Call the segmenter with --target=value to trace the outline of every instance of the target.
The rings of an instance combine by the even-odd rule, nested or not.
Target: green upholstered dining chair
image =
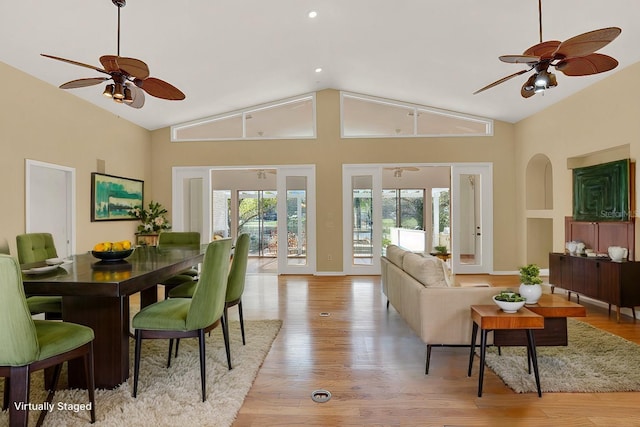
[[[238,305],[240,323],[243,345],[246,345],[242,306],[242,295],[244,290],[250,243],[250,235],[247,233],[243,233],[238,236],[234,250],[233,259],[227,281],[227,288],[225,300],[225,305],[224,318],[227,319],[227,308]],[[169,293],[169,298],[187,298],[191,297],[196,286],[195,282],[187,282],[172,289]],[[177,344],[176,346],[176,355],[177,353]]]
[[[174,232],[164,231],[159,234],[157,245],[158,249],[177,248],[193,248],[198,249],[200,246],[200,232]],[[199,274],[197,266],[182,271],[166,279],[159,283],[165,287],[165,300],[168,296],[169,291],[178,285],[193,281]]]
[[[0,254],[3,254],[10,255],[10,251],[8,243],[6,239],[7,238],[3,238],[1,242],[0,240]]]
[[[57,253],[51,233],[28,233],[16,236],[17,251],[20,264],[28,264],[45,261],[47,259],[57,257]],[[60,319],[62,315],[62,298],[57,296],[29,296],[27,301],[31,314],[35,314],[44,313],[48,319]]]
[[[135,342],[134,378],[133,397],[137,397],[137,391],[142,339],[170,339],[169,354],[171,354],[173,339],[198,337],[199,343],[200,366],[202,394],[202,401],[206,401],[205,338],[205,333],[221,325],[227,354],[227,360],[230,364],[228,328],[222,318],[225,302],[225,297],[231,247],[231,239],[225,239],[212,242],[207,246],[204,257],[199,281],[192,298],[172,298],[157,302],[144,308],[133,317],[133,323]]]
[[[3,409],[9,408],[10,426],[26,426],[28,422],[28,406],[19,403],[29,403],[30,372],[55,366],[53,378],[46,402],[52,403],[63,362],[83,357],[90,403],[90,417],[92,424],[95,420],[94,377],[93,368],[93,348],[94,332],[90,327],[64,322],[32,319],[24,292],[20,267],[15,259],[10,256],[2,254],[0,260],[0,325],[0,376],[5,378]],[[45,409],[40,415],[38,426],[42,423],[47,412]]]

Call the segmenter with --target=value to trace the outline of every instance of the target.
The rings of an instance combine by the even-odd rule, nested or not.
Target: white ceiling
[[[619,68],[597,76],[567,77],[558,72],[558,87],[526,100],[520,96],[520,87],[529,74],[518,77],[478,95],[471,95],[476,89],[526,67],[499,62],[498,55],[519,54],[538,41],[538,0],[217,0],[129,0],[121,12],[121,55],[140,59],[148,63],[152,76],[171,82],[186,94],[185,101],[167,101],[148,96],[145,106],[139,110],[117,104],[102,96],[102,85],[67,91],[150,130],[327,88],[345,90],[512,122],[518,121],[640,60],[640,0],[543,0],[543,40],[561,40],[602,27],[619,26],[623,34],[599,52],[618,58]],[[100,55],[116,53],[117,9],[110,0],[20,1],[0,1],[0,60],[55,86],[74,79],[101,76],[92,70],[40,57],[41,52],[97,66]],[[310,9],[319,12],[316,19],[306,17]],[[313,71],[322,66],[321,74]]]

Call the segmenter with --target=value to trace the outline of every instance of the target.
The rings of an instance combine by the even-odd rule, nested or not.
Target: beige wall
[[[553,219],[553,251],[564,251],[564,217],[572,215],[572,173],[567,167],[568,159],[623,146],[618,152],[626,152],[635,162],[640,151],[640,63],[638,63],[613,73],[605,79],[525,120],[516,124],[515,131],[517,146],[515,161],[517,171],[525,171],[529,160],[537,153],[543,153],[550,159],[553,169],[553,209],[547,212],[532,212],[526,210],[524,196],[525,190],[524,173],[519,172],[516,176],[518,201],[517,223],[518,235],[525,235],[527,218],[546,217]],[[552,91],[562,90],[562,80],[580,77],[567,77],[560,74],[558,78],[558,87]],[[525,241],[519,241],[518,253],[525,254]],[[639,238],[636,234],[636,252],[638,249]],[[553,97],[553,91],[547,95]]]
[[[137,223],[133,221],[124,221],[92,223],[90,219],[91,172],[96,172],[98,159],[105,160],[105,173],[145,180],[145,192],[148,200],[152,193],[150,147],[150,132],[101,109],[71,94],[38,80],[0,62],[0,74],[3,83],[4,99],[0,107],[1,150],[0,161],[0,180],[3,184],[0,218],[1,229],[0,237],[8,240],[12,254],[16,255],[15,236],[25,232],[25,159],[37,160],[76,169],[76,252],[82,252],[91,249],[96,242],[103,240],[114,240],[133,239]],[[101,88],[95,86],[96,96],[100,96]]]
[[[494,214],[495,230],[494,270],[514,270],[517,265],[516,243],[515,188],[513,160],[515,153],[513,124],[495,122],[494,136],[478,138],[452,138],[340,139],[339,92],[334,90],[326,90],[317,93],[317,130],[318,136],[316,140],[284,140],[193,142],[171,143],[169,127],[152,132],[153,160],[152,180],[156,190],[154,198],[171,207],[171,167],[176,166],[202,166],[315,164],[317,176],[317,248],[318,252],[317,271],[342,271],[342,165],[356,163],[411,163],[494,162]],[[327,254],[332,254],[333,261],[327,261]]]

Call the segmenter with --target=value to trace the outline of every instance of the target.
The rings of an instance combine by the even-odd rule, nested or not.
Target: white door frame
[[[350,275],[375,275],[380,274],[381,268],[380,256],[382,251],[382,165],[360,164],[343,164],[342,174],[343,176],[343,273]],[[373,255],[371,264],[355,264],[353,261],[353,236],[351,232],[352,228],[353,215],[352,198],[352,176],[370,176],[372,180],[372,247]]]
[[[452,271],[457,274],[484,274],[493,272],[493,163],[457,163],[452,165],[451,192],[451,209],[452,259]],[[462,220],[460,200],[460,177],[464,174],[480,175],[480,188],[476,190],[479,196],[478,200],[480,217],[479,231],[479,251],[476,251],[480,258],[476,264],[461,264],[459,255],[461,246],[461,226]]]
[[[68,256],[76,253],[76,187],[75,168],[68,167],[34,160],[26,159],[25,164],[25,233],[40,232],[44,232],[37,222],[37,214],[39,213],[32,205],[32,195],[35,191],[32,187],[33,183],[32,174],[36,168],[42,168],[55,170],[64,172],[65,177],[65,190],[66,194],[55,194],[60,197],[60,202],[66,211],[66,236],[60,236],[54,231],[52,232],[57,250],[61,256]],[[60,246],[60,242],[65,243],[64,247]]]
[[[281,166],[276,168],[277,172],[276,178],[277,184],[278,250],[278,274],[316,274],[316,196],[315,173],[315,165],[297,165],[295,166]],[[288,264],[287,206],[287,195],[286,178],[289,176],[305,176],[307,181],[306,196],[306,264],[302,265]]]
[[[212,171],[221,170],[238,170],[275,169],[277,174],[278,208],[278,228],[286,230],[286,203],[280,203],[280,193],[286,195],[286,176],[291,175],[299,176],[303,175],[307,176],[307,189],[308,193],[307,206],[307,266],[291,266],[281,269],[281,251],[278,251],[278,274],[288,273],[311,274],[316,274],[316,213],[315,208],[316,204],[315,183],[315,165],[255,165],[245,166],[216,166],[172,167],[172,222],[174,231],[182,231],[184,227],[186,214],[185,197],[186,188],[184,180],[202,177],[202,198],[202,221],[201,243],[209,243],[212,238],[211,233],[212,213]],[[279,247],[287,247],[286,236],[283,244],[279,240]],[[287,254],[284,250],[282,255],[286,258]]]
[[[185,227],[187,217],[190,213],[187,208],[187,200],[186,196],[191,187],[186,181],[193,179],[202,179],[202,210],[201,214],[203,219],[200,232],[201,238],[201,243],[207,243],[211,241],[211,221],[206,219],[211,217],[212,189],[210,167],[172,167],[172,231],[185,231]]]

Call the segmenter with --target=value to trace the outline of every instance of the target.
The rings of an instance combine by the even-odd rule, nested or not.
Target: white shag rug
[[[640,391],[640,346],[634,343],[585,323],[568,318],[568,347],[537,347],[537,353],[541,388],[543,392],[611,392]],[[487,366],[497,374],[507,386],[519,393],[537,392],[534,375],[527,372],[526,347],[503,347],[501,357],[497,352],[497,347],[487,348],[486,359]]]
[[[198,339],[181,339],[178,358],[172,358],[171,367],[167,369],[168,340],[143,340],[137,398],[132,398],[134,340],[130,341],[130,377],[127,382],[112,390],[96,390],[96,426],[155,426],[199,426],[226,427],[232,424],[282,324],[281,320],[264,320],[260,321],[245,321],[246,345],[242,345],[239,321],[230,321],[231,354],[233,370],[228,370],[221,327],[214,329],[206,339],[206,377],[207,400],[202,403],[201,394]],[[73,412],[73,404],[88,404],[87,390],[71,390],[63,389],[57,391],[53,402],[54,408],[45,418],[44,426],[91,426],[88,411]],[[31,385],[30,402],[35,403],[44,402],[47,394],[43,390],[43,375],[41,370],[31,375]],[[9,425],[8,410],[0,413],[0,425]],[[29,425],[34,426],[39,415],[36,410],[29,413]],[[66,383],[66,364],[59,382]],[[72,410],[59,409],[63,403]],[[0,391],[4,388],[0,380]]]

